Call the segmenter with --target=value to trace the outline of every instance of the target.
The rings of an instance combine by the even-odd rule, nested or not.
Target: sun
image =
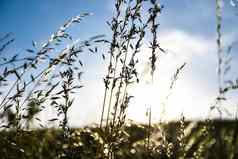
[[[138,122],[146,122],[147,120],[146,112],[148,108],[151,108],[152,112],[152,121],[155,122],[174,120],[179,117],[182,113],[183,109],[182,103],[185,103],[182,101],[184,98],[185,92],[181,92],[184,91],[180,89],[179,93],[174,92],[177,95],[170,94],[170,90],[168,88],[166,84],[154,83],[143,83],[136,87],[131,90],[133,92],[134,98],[131,102],[130,104],[131,104],[128,110],[128,118],[129,118]]]

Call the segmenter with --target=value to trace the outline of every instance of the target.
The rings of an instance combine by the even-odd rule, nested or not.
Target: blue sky
[[[5,0],[1,0],[1,4],[0,7],[1,11],[0,18],[2,20],[1,27],[1,33],[13,32],[17,40],[17,47],[23,48],[28,46],[32,40],[39,42],[46,40],[50,35],[68,19],[81,13],[88,12],[93,12],[94,16],[89,17],[86,23],[81,23],[80,28],[74,27],[75,36],[83,37],[94,34],[97,34],[101,32],[105,32],[105,20],[110,16],[111,12],[109,6],[105,5],[99,1],[95,0],[80,1],[76,0],[64,1],[66,0],[54,0],[50,1],[44,0],[43,1],[39,0],[34,1],[28,0],[23,0],[19,1],[17,0],[9,1]],[[91,26],[89,30],[87,27]],[[106,5],[108,1],[105,1]]]
[[[182,112],[190,118],[197,118],[204,117],[215,97],[217,91],[216,68],[216,51],[215,0],[199,0],[195,1],[187,0],[179,0],[175,1],[161,0],[161,2],[164,6],[160,19],[159,35],[162,47],[169,52],[169,56],[163,57],[158,67],[164,69],[159,69],[156,73],[156,81],[152,84],[146,78],[146,74],[144,79],[138,88],[133,88],[132,92],[138,95],[128,112],[130,118],[143,122],[146,108],[149,104],[154,111],[154,120],[157,120],[161,110],[158,105],[162,103],[167,90],[166,86],[177,66],[184,62],[188,63],[174,91],[168,104],[165,116],[172,118],[179,116]],[[80,24],[72,27],[71,32],[75,39],[84,39],[93,35],[102,34],[110,35],[106,24],[106,20],[110,20],[113,12],[113,5],[111,0],[33,0],[0,0],[0,7],[1,12],[0,17],[1,21],[0,26],[0,36],[8,32],[12,32],[17,41],[12,46],[16,52],[20,52],[31,46],[31,41],[33,40],[40,43],[47,39],[50,35],[68,19],[83,12],[90,12],[95,13]],[[85,75],[85,85],[89,85],[82,92],[80,100],[84,104],[81,106],[74,106],[71,111],[70,121],[72,125],[78,125],[97,121],[99,116],[98,112],[101,110],[101,101],[103,90],[102,76],[104,75],[104,65],[97,58],[85,59],[91,64],[87,66],[88,70]],[[222,31],[225,44],[229,44],[237,39],[237,8],[232,7],[229,0],[224,0],[223,11],[223,26]],[[237,72],[237,45],[232,53],[233,59],[231,72],[230,77],[235,79]],[[154,92],[145,98],[151,99],[149,103],[145,100],[139,100],[146,95],[141,92]],[[93,92],[96,99],[91,99],[92,90],[98,90]],[[147,70],[145,65],[141,70]],[[234,105],[230,110],[234,112]],[[238,102],[232,99],[233,104]],[[11,54],[10,48],[7,52]],[[173,102],[179,100],[179,103]],[[176,103],[176,109],[173,107]],[[144,48],[145,52],[148,49]]]

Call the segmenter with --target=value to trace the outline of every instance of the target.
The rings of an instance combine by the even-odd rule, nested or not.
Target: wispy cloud
[[[144,122],[146,118],[145,114],[148,107],[152,107],[153,114],[152,115],[154,121],[159,121],[161,117],[161,113],[165,110],[163,118],[164,117],[170,120],[180,117],[182,113],[188,118],[204,118],[208,116],[209,110],[217,94],[217,81],[216,68],[217,64],[216,45],[214,37],[203,37],[179,30],[170,30],[160,33],[160,41],[161,45],[167,52],[167,54],[162,54],[159,58],[156,72],[153,83],[151,82],[150,71],[147,61],[149,57],[140,56],[141,61],[139,65],[139,72],[141,76],[141,80],[139,84],[131,87],[130,92],[136,97],[131,101],[128,113],[128,118],[140,122]],[[102,79],[104,70],[104,66],[99,64],[93,65],[87,72],[86,76],[90,77],[89,81],[85,80],[85,87],[77,98],[75,103],[70,112],[70,123],[74,126],[95,123],[98,121],[101,109],[103,90],[103,83]],[[172,76],[180,65],[184,63],[185,61],[187,64],[185,68],[181,73],[173,91],[168,101],[165,101],[166,97],[168,94]],[[149,52],[144,54],[149,56],[150,52],[149,48],[145,47],[140,52]],[[234,112],[234,107],[227,108]],[[163,102],[165,102],[165,107],[163,107]],[[96,75],[95,72],[99,72]]]
[[[182,72],[179,79],[176,83],[175,89],[173,90],[171,95],[166,103],[165,108],[164,117],[168,119],[175,119],[181,116],[182,112],[187,118],[204,118],[208,117],[209,110],[217,94],[217,78],[216,71],[217,59],[215,38],[211,37],[203,37],[182,31],[178,30],[171,30],[160,33],[160,40],[161,46],[167,50],[168,54],[162,56],[158,63],[157,69],[153,83],[148,84],[148,81],[140,84],[138,87],[134,88],[134,92],[136,97],[129,110],[129,114],[130,118],[140,121],[145,121],[145,112],[147,108],[151,106],[153,111],[155,121],[157,121],[161,118],[161,114],[164,109],[162,103],[164,102],[169,91],[169,85],[173,74],[178,66],[185,62],[187,63],[186,67]],[[228,110],[234,110],[231,106]]]

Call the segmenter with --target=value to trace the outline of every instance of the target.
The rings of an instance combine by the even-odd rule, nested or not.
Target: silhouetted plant
[[[0,117],[1,123],[0,158],[76,158],[119,159],[134,158],[138,159],[149,158],[237,158],[238,154],[237,149],[238,141],[237,137],[238,131],[238,122],[207,120],[203,122],[192,122],[186,121],[184,115],[176,122],[152,124],[152,109],[147,109],[148,124],[137,124],[127,121],[127,110],[133,97],[130,93],[130,87],[140,81],[137,69],[139,61],[138,54],[146,54],[142,49],[143,45],[151,49],[148,61],[151,69],[150,73],[153,80],[160,54],[166,53],[159,43],[158,29],[159,25],[159,16],[163,8],[157,0],[114,0],[115,13],[111,20],[107,23],[111,31],[110,41],[102,35],[94,36],[84,41],[73,40],[67,31],[73,23],[77,23],[90,14],[86,13],[70,19],[62,26],[42,45],[32,41],[32,49],[26,49],[27,55],[23,57],[16,54],[10,57],[4,57],[3,53],[14,41],[11,32],[0,38]],[[103,79],[105,88],[100,121],[99,125],[77,129],[69,128],[69,111],[73,104],[75,95],[82,88],[81,77],[83,73],[83,60],[80,55],[87,52],[98,53],[97,44],[104,44],[109,51],[102,53],[103,60],[107,61],[107,71]],[[224,80],[231,67],[230,63],[231,59],[232,44],[225,49],[222,39],[222,11],[221,0],[216,0],[216,20],[218,72],[218,95],[211,110],[218,110],[221,116],[226,109],[222,103],[227,100],[228,93],[238,89],[238,80]],[[172,76],[168,94],[162,106],[166,106],[167,101],[173,90],[181,72],[187,63],[183,63]],[[53,118],[43,122],[39,114],[53,106],[57,113]],[[47,122],[59,122],[59,129],[47,129]],[[236,1],[232,0],[231,5],[237,6]],[[34,130],[39,125],[42,129]]]

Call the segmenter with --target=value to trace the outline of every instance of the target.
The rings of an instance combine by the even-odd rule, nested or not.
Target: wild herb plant
[[[110,42],[110,48],[108,52],[109,54],[109,58],[108,71],[104,79],[105,89],[102,112],[100,125],[101,129],[103,124],[104,118],[104,114],[106,114],[105,132],[109,134],[106,142],[105,143],[108,149],[108,158],[114,158],[116,151],[121,144],[116,142],[120,140],[120,136],[123,136],[123,131],[121,131],[126,119],[126,111],[129,105],[130,100],[134,97],[128,93],[128,89],[130,85],[136,82],[139,82],[136,66],[139,61],[137,54],[142,54],[141,50],[144,40],[146,34],[152,34],[152,42],[150,43],[150,47],[152,51],[150,59],[151,63],[152,70],[155,71],[155,64],[157,57],[158,51],[160,47],[157,39],[158,17],[161,11],[161,7],[157,0],[143,1],[145,0],[129,1],[117,0],[115,3],[115,15],[112,19],[112,21],[108,23],[112,31],[112,38]],[[147,12],[143,14],[143,8],[147,2],[150,6]]]
[[[8,59],[4,57],[1,66],[4,68],[1,74],[1,88],[2,98],[0,103],[0,107],[2,114],[7,120],[3,121],[3,125],[0,127],[9,128],[13,128],[16,132],[16,137],[23,131],[30,128],[28,123],[33,120],[42,121],[36,115],[43,110],[52,106],[56,108],[58,112],[57,114],[57,118],[49,119],[51,121],[61,120],[60,125],[63,130],[64,141],[69,136],[68,131],[68,111],[74,101],[71,95],[77,89],[83,88],[79,81],[81,77],[83,64],[79,56],[80,54],[85,52],[86,49],[90,49],[91,44],[99,41],[104,36],[95,36],[83,41],[78,41],[74,42],[71,36],[65,31],[74,23],[78,23],[85,17],[90,14],[86,13],[72,18],[68,21],[53,34],[51,36],[46,42],[39,46],[34,42],[32,42],[33,49],[27,49],[26,51],[31,54],[31,56],[27,56],[22,59],[18,58],[18,54]],[[60,50],[57,47],[65,40],[69,40],[71,44]],[[10,43],[8,42],[2,46],[3,50]],[[18,145],[17,141],[11,141],[16,145]],[[10,85],[6,90],[5,85]],[[40,124],[43,128],[47,125]],[[59,89],[61,85],[62,89]]]

